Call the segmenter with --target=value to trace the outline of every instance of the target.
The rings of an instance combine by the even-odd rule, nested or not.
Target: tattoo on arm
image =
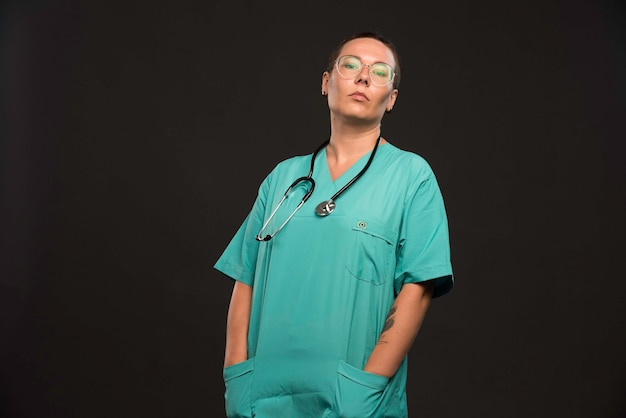
[[[381,333],[381,336],[377,344],[384,344],[388,343],[383,338],[384,333],[390,329],[394,324],[395,321],[394,318],[397,308],[394,304],[390,309]]]

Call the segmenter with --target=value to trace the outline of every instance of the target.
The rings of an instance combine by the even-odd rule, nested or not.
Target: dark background
[[[222,363],[226,312],[232,283],[211,268],[252,205],[259,183],[278,160],[310,152],[329,135],[328,111],[319,87],[329,51],[344,37],[361,30],[379,30],[397,43],[403,60],[403,77],[396,106],[383,122],[383,134],[395,145],[424,155],[436,171],[448,210],[456,285],[452,293],[434,301],[410,355],[409,406],[411,416],[423,418],[468,417],[622,417],[626,416],[625,246],[626,12],[618,1],[445,1],[437,2],[355,1],[314,2],[188,1],[5,1],[1,7],[0,280],[0,415],[6,417],[218,417],[223,415]]]

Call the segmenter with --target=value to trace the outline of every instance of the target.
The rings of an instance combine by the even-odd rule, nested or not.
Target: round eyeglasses
[[[357,56],[346,55],[338,58],[335,62],[336,69],[341,76],[345,78],[353,78],[360,74],[363,67],[368,67],[370,79],[374,85],[384,86],[394,81],[395,73],[392,67],[388,64],[383,62],[379,62],[372,64],[363,64]]]

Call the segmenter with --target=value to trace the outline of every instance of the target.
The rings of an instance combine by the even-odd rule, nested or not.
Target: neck
[[[327,158],[339,163],[347,163],[352,162],[369,152],[374,148],[380,134],[380,126],[367,132],[353,133],[332,133],[330,139],[329,145],[327,147]],[[381,137],[380,144],[386,143]]]

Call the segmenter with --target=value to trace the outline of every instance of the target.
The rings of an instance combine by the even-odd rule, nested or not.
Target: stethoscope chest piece
[[[336,206],[335,202],[331,200],[327,200],[329,201],[324,201],[318,204],[315,209],[315,213],[319,216],[323,217],[328,215],[333,212]]]

